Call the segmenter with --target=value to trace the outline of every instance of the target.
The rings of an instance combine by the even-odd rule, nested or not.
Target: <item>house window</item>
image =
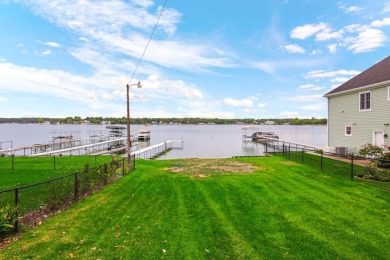
[[[345,136],[352,136],[352,126],[346,126],[345,129]]]
[[[359,93],[359,101],[360,106],[359,109],[360,111],[371,110],[371,92],[369,91],[367,92],[363,92]]]

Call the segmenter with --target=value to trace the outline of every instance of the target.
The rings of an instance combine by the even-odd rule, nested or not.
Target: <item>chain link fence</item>
[[[13,208],[16,212],[16,220],[14,223],[14,231],[18,232],[20,224],[34,226],[45,216],[53,212],[67,208],[71,204],[81,199],[90,195],[108,185],[114,181],[135,170],[135,156],[118,159],[108,163],[92,167],[87,166],[81,171],[70,174],[43,182],[33,184],[0,191],[0,209]]]
[[[311,146],[273,139],[264,139],[263,143],[265,147],[265,152],[277,156],[281,156],[295,162],[308,165],[312,167],[320,170],[325,173],[329,173],[341,176],[353,180],[355,176],[360,175],[365,168],[366,167],[371,164],[371,161],[364,157],[359,156],[355,154],[341,154],[326,152],[319,147]]]

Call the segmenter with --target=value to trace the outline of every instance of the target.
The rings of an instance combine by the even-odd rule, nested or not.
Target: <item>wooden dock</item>
[[[39,156],[56,154],[63,153],[70,155],[74,153],[79,155],[83,154],[106,150],[109,146],[114,144],[126,142],[127,139],[123,137],[116,137],[103,136],[99,137],[94,137],[78,139],[73,139],[61,141],[51,142],[43,144],[35,144],[30,146],[18,147],[14,148],[0,149],[0,154],[6,156],[12,155],[31,156]]]
[[[141,158],[146,159],[154,158],[163,153],[166,152],[171,149],[182,149],[183,147],[183,141],[181,140],[170,140],[158,144],[143,148],[135,151],[130,154],[133,155],[137,158]]]
[[[33,153],[29,155],[33,157],[44,156],[53,156],[57,155],[61,156],[78,155],[99,155],[116,154],[121,152],[126,154],[127,146],[122,147],[108,150],[107,148],[111,145],[119,142],[123,142],[127,140],[127,138],[119,138],[115,139],[101,142],[83,145],[62,149],[49,151],[40,153]],[[158,157],[159,154],[166,152],[171,149],[183,149],[183,140],[169,140],[164,142],[150,146],[138,149],[138,148],[142,143],[134,142],[135,145],[133,146],[136,150],[131,152],[131,155],[139,158],[148,159]],[[14,151],[20,149],[31,149],[31,146],[27,147],[17,148],[11,149]],[[4,150],[0,150],[1,153]]]

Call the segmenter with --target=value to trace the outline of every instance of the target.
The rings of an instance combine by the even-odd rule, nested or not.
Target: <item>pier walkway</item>
[[[66,152],[74,151],[81,148],[85,149],[93,149],[91,150],[103,149],[105,144],[105,149],[111,144],[115,144],[119,142],[123,142],[127,138],[122,138],[106,136],[99,136],[97,137],[84,138],[76,139],[69,139],[62,141],[55,141],[43,144],[36,144],[29,146],[20,147],[4,149],[0,149],[0,154],[6,155],[10,154],[11,155],[36,156],[49,155],[58,153],[58,151],[68,151]],[[85,152],[81,153],[81,149],[77,154],[85,154]],[[133,135],[131,139],[134,139]]]
[[[146,147],[140,149],[136,148],[137,150],[131,152],[131,156],[133,156],[133,154],[136,158],[140,158],[147,159],[158,157],[161,154],[171,149],[182,149],[183,147],[183,141],[181,140],[170,140],[168,141],[167,141],[150,146]],[[92,155],[96,155],[113,154],[124,151],[124,153],[127,149],[127,147],[125,146],[120,148],[103,151],[91,154]],[[134,143],[136,144],[132,147],[138,147],[138,146],[143,143]]]
[[[62,149],[54,150],[38,153],[33,153],[28,156],[35,157],[41,156],[66,155],[95,155],[116,154],[122,152],[126,153],[127,148],[126,144],[121,147],[113,149],[107,149],[111,145],[126,142],[127,138],[117,138],[110,140],[104,141],[83,145],[76,146]],[[133,148],[137,149],[130,154],[138,158],[148,159],[157,157],[161,154],[171,149],[183,149],[183,140],[170,140],[153,145],[138,149],[138,148],[144,144],[142,143],[135,142]],[[0,150],[0,153],[6,151],[10,151],[14,152],[23,149],[32,149],[33,146],[25,147],[4,150]]]
[[[148,159],[157,157],[161,154],[171,149],[182,149],[183,147],[183,141],[181,140],[170,140],[158,144],[143,148],[138,150],[131,153],[131,155],[135,155],[136,158],[141,158]]]

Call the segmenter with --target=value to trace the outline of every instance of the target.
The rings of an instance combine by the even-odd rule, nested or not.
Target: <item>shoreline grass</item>
[[[68,210],[47,220],[44,224],[22,235],[19,239],[0,252],[0,259],[21,258],[44,258],[112,259],[116,258],[133,259],[179,258],[202,259],[264,259],[288,258],[301,259],[390,259],[390,226],[390,197],[388,192],[360,181],[350,181],[338,176],[323,173],[308,166],[292,162],[279,157],[225,159],[257,167],[250,173],[242,174],[229,171],[215,171],[212,175],[200,178],[187,171],[173,172],[172,168],[185,165],[187,160],[171,160],[153,161],[137,160],[136,170],[100,192],[73,206]],[[199,164],[205,160],[188,160]]]
[[[0,157],[0,172],[1,176],[0,181],[0,190],[4,190],[14,188],[20,186],[36,183],[63,176],[72,173],[77,172],[84,169],[87,164],[91,167],[110,162],[113,158],[110,156],[51,156],[44,157]],[[11,168],[13,163],[13,169]]]

